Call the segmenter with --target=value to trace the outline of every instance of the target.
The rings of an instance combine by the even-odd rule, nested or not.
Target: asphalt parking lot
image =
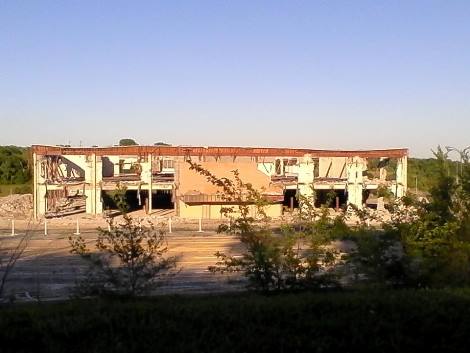
[[[47,230],[47,236],[44,235],[44,225],[29,226],[31,235],[26,248],[23,254],[8,277],[5,290],[6,295],[19,300],[34,300],[38,298],[42,300],[61,299],[68,298],[77,282],[86,269],[87,263],[78,256],[70,253],[69,235],[76,231],[75,227],[50,226]],[[168,247],[168,256],[176,255],[179,259],[178,264],[179,273],[169,279],[159,288],[157,293],[203,293],[220,292],[241,290],[244,286],[243,280],[237,275],[230,276],[210,273],[207,267],[216,263],[215,252],[220,251],[235,255],[240,253],[241,245],[235,237],[217,233],[213,230],[200,232],[186,228],[181,230],[175,229],[165,235]],[[26,223],[19,223],[14,230],[17,235],[11,236],[11,225],[2,224],[0,228],[0,247],[3,259],[6,254],[5,250],[13,248],[25,233],[27,227]],[[96,227],[81,227],[80,232],[87,242],[92,244],[97,234]]]

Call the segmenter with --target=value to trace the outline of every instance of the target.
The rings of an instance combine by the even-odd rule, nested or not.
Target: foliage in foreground
[[[70,236],[69,240],[72,248],[71,252],[79,255],[90,264],[84,280],[80,281],[77,290],[77,295],[81,296],[88,295],[113,295],[134,296],[148,293],[159,285],[164,277],[175,274],[172,270],[176,267],[177,257],[164,257],[167,250],[165,239],[165,232],[162,227],[158,229],[150,222],[143,224],[127,214],[128,205],[125,201],[125,189],[121,189],[116,198],[116,202],[123,214],[122,222],[118,223],[112,218],[108,219],[109,229],[98,228],[98,234],[95,244],[96,249],[89,249],[84,238],[80,236]]]
[[[269,204],[260,191],[254,189],[251,184],[243,182],[235,170],[233,180],[217,177],[201,166],[189,161],[191,169],[207,177],[208,181],[220,188],[222,198],[230,204],[239,205],[223,207],[221,213],[230,220],[229,225],[222,225],[219,231],[236,235],[245,246],[246,250],[240,258],[220,252],[216,253],[219,262],[209,269],[214,272],[240,272],[246,276],[252,288],[263,291],[336,286],[340,278],[349,285],[372,285],[382,287],[432,287],[461,286],[470,284],[470,172],[468,156],[463,154],[458,176],[449,172],[451,166],[446,154],[439,147],[435,154],[437,171],[433,185],[430,189],[430,202],[424,202],[408,197],[390,201],[389,209],[391,218],[377,227],[369,226],[377,217],[367,209],[359,210],[349,204],[349,211],[332,218],[325,207],[315,208],[313,200],[300,196],[298,218],[295,223],[281,226],[281,234],[276,234],[268,225],[270,221],[263,209]],[[351,240],[354,244],[347,255],[340,257],[332,243],[338,240]],[[356,220],[355,226],[346,221]]]
[[[229,224],[222,224],[217,231],[237,236],[247,250],[240,256],[235,256],[219,252],[215,254],[218,260],[215,266],[208,267],[211,272],[228,273],[237,272],[241,273],[248,279],[250,288],[266,292],[274,290],[317,288],[321,286],[337,286],[336,273],[332,270],[338,263],[334,250],[328,246],[331,240],[329,232],[330,220],[327,214],[328,210],[324,207],[319,215],[313,208],[313,203],[303,200],[307,207],[302,204],[302,209],[309,209],[301,214],[300,225],[302,230],[296,230],[291,225],[282,227],[282,237],[275,233],[270,225],[270,220],[265,211],[265,207],[269,204],[260,190],[254,189],[252,185],[241,180],[238,171],[233,171],[233,180],[225,177],[219,178],[198,164],[188,161],[191,169],[206,177],[209,182],[220,188],[221,196],[228,206],[222,207],[221,214],[229,220]],[[321,218],[318,222],[314,220],[317,216]]]
[[[126,301],[106,300],[20,305],[0,308],[0,341],[4,352],[32,351],[37,352],[231,352],[460,352],[467,351],[470,326],[470,291],[400,290],[398,291],[305,293],[288,294],[269,296],[248,295],[230,296],[164,297]]]
[[[449,172],[449,163],[446,154],[439,147],[435,154],[439,172],[430,191],[430,202],[426,203],[409,200],[404,200],[413,212],[404,219],[398,216],[385,226],[385,235],[392,239],[396,239],[402,247],[403,255],[400,260],[404,271],[404,279],[407,284],[420,287],[462,286],[470,283],[470,171],[468,159],[463,159],[462,172],[458,179]],[[403,208],[399,211],[403,212]]]

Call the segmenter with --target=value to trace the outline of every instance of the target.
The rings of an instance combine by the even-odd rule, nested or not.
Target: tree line
[[[9,185],[26,183],[30,181],[32,176],[30,149],[28,148],[13,146],[0,146],[0,184]]]

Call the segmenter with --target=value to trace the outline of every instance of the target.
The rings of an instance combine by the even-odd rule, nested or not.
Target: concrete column
[[[97,215],[102,213],[101,189],[102,173],[102,164],[101,157],[93,153],[88,158],[85,168],[85,181],[86,185],[85,189],[86,203],[86,213]]]
[[[95,168],[94,161],[95,155],[93,154],[88,156],[84,167],[85,171],[85,185],[86,207],[86,213],[90,214],[94,214],[94,190],[95,186],[94,177],[94,166]]]
[[[177,157],[175,160],[174,165],[175,170],[174,173],[174,184],[172,190],[172,196],[174,203],[174,207],[175,215],[178,217],[182,216],[181,215],[181,206],[183,206],[179,203],[182,202],[180,199],[179,183],[180,175],[180,168],[182,163],[186,163],[181,157]]]
[[[144,182],[148,185],[148,214],[152,214],[152,165],[153,155],[149,154],[147,159],[148,159],[147,163],[142,163],[142,178]]]
[[[48,208],[47,199],[47,188],[45,184],[43,185],[38,185],[38,202],[39,200],[38,207],[39,213],[42,217],[43,216],[47,213],[47,206]]]
[[[33,213],[34,219],[38,219],[38,209],[37,204],[38,202],[37,197],[38,199],[37,188],[37,177],[38,175],[37,170],[38,172],[37,163],[37,154],[33,152]]]
[[[397,165],[396,176],[396,189],[395,196],[399,198],[405,196],[407,191],[407,156],[398,159]]]
[[[95,154],[94,164],[95,162],[95,196],[94,194],[95,200],[95,215],[102,214],[103,212],[103,205],[101,196],[101,192],[103,173],[103,165],[101,156],[96,156]]]
[[[46,194],[47,188],[45,184],[45,179],[41,175],[41,164],[40,157],[34,153],[33,156],[33,166],[34,170],[33,175],[33,208],[34,218],[37,219],[45,215],[47,211],[47,203]]]
[[[385,168],[386,167],[381,167],[383,168],[379,168],[379,179],[385,181],[387,178],[387,172]],[[381,157],[380,160],[381,162],[387,158]]]
[[[298,171],[298,189],[299,195],[303,196],[313,204],[314,202],[314,190],[313,186],[314,178],[314,164],[313,160],[310,155],[304,155],[300,160]]]
[[[361,210],[363,206],[363,172],[365,169],[365,162],[363,158],[357,157],[353,157],[348,159],[347,164],[347,185],[348,199],[346,203],[354,205]]]

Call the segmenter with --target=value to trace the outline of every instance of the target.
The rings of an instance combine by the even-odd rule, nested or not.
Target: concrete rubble
[[[0,197],[0,217],[28,218],[32,216],[33,210],[33,198],[32,194],[14,194],[4,197]]]

